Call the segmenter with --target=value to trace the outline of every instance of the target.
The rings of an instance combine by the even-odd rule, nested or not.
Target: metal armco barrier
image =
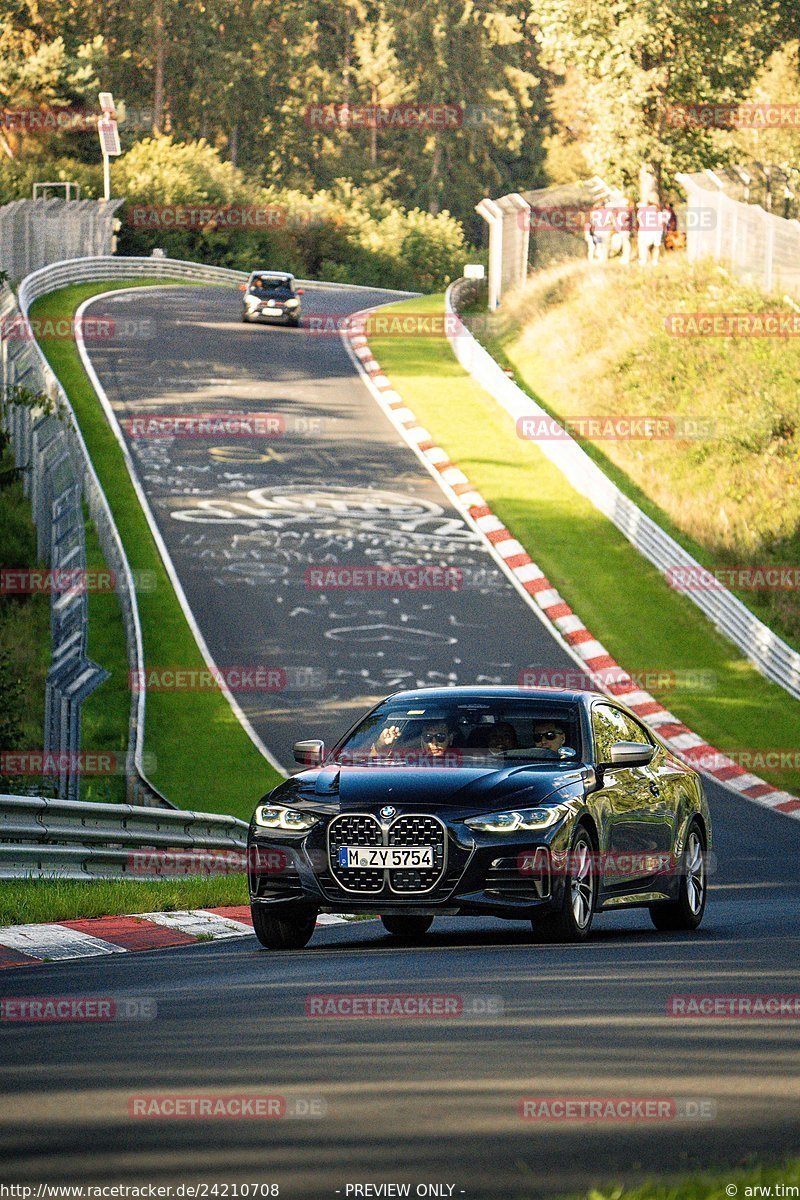
[[[636,549],[664,575],[673,572],[675,577],[698,578],[704,574],[704,568],[627,497],[599,468],[565,430],[563,437],[537,440],[536,444],[576,490],[587,499],[620,530]],[[794,697],[800,699],[800,655],[765,625],[732,593],[720,584],[713,587],[688,588],[684,593],[765,677],[778,684]],[[454,330],[454,320],[446,326],[451,347],[458,361],[516,422],[522,417],[537,417],[551,424],[553,418],[510,379],[464,326]],[[458,280],[447,289],[445,301],[447,313],[455,317],[458,292],[463,283]]]
[[[64,413],[63,420],[47,425],[59,463],[70,463],[77,484],[71,493],[79,508],[82,494],[96,528],[107,565],[114,574],[125,627],[129,670],[141,678],[144,667],[141,631],[133,577],[109,505],[92,464],[68,398],[48,364],[38,343],[31,337],[3,336],[15,320],[27,321],[30,307],[37,299],[75,283],[151,279],[155,285],[164,278],[200,284],[237,285],[247,279],[247,272],[160,257],[120,258],[109,255],[55,261],[26,276],[20,285],[18,303],[8,287],[0,289],[0,337],[3,395],[16,383],[57,400]],[[135,804],[174,807],[147,779],[143,766],[145,691],[131,694],[127,773],[129,799]],[[88,687],[87,668],[68,677],[71,685],[68,732],[47,748],[76,752],[78,748],[80,705]],[[30,463],[30,412],[18,406],[10,408],[6,416],[19,467]],[[53,638],[53,669],[63,669],[67,647],[86,644],[86,605],[84,596],[80,619],[70,629],[70,639]],[[63,708],[60,699],[48,705],[48,727],[53,727]],[[34,513],[40,533],[40,548],[44,554],[48,543],[49,525],[43,534],[39,525],[40,507],[34,504]],[[32,488],[41,489],[38,470],[33,472]],[[324,288],[340,286],[318,281],[302,281]],[[67,782],[62,781],[61,794],[66,795]]]
[[[22,878],[105,879],[134,878],[140,880],[244,870],[247,824],[231,816],[115,804],[85,803],[29,797],[0,795],[0,879]]]

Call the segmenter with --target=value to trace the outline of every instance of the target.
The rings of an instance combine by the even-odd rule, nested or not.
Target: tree
[[[33,3],[15,5],[6,0],[0,0],[0,107],[17,114],[27,110],[55,110],[73,107],[95,108],[99,69],[105,55],[104,41],[98,36],[69,48],[61,35],[50,36]],[[6,130],[0,129],[0,145],[9,158],[41,154],[43,149],[53,152],[54,147],[71,136],[73,148],[81,148],[74,134],[59,133],[56,127],[36,129],[25,119],[12,117]]]
[[[780,0],[611,0],[599,6],[594,0],[537,0],[538,38],[546,58],[563,67],[572,66],[584,77],[585,98],[591,117],[586,153],[591,169],[613,183],[630,186],[637,180],[642,163],[652,163],[658,181],[682,169],[698,169],[718,161],[725,142],[714,129],[688,128],[680,122],[681,106],[697,104],[723,104],[742,100],[780,35]]]
[[[738,128],[730,137],[731,154],[740,162],[759,161],[766,164],[797,168],[800,164],[800,124],[796,120],[771,128],[763,128],[753,122],[753,128]],[[747,97],[747,102],[756,105],[793,106],[796,112],[800,112],[800,41],[792,41],[775,52],[754,81]],[[795,190],[800,181],[795,177]]]

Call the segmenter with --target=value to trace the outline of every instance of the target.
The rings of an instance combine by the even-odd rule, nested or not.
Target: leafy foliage
[[[736,103],[745,99],[753,80],[780,38],[782,14],[779,0],[617,0],[600,5],[591,0],[540,0],[538,37],[546,58],[577,73],[577,94],[590,122],[584,149],[589,168],[613,183],[629,186],[636,182],[642,163],[653,163],[657,179],[665,180],[679,170],[698,170],[719,160],[727,142],[718,129],[686,128],[672,115],[680,105]]]

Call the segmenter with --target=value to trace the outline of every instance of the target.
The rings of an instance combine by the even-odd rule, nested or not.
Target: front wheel
[[[381,915],[381,920],[388,933],[405,941],[413,941],[423,936],[429,929],[433,921],[433,916]]]
[[[252,904],[251,909],[254,931],[261,944],[267,948],[275,950],[286,949],[299,949],[306,946],[314,933],[317,913],[313,911],[290,916],[280,917],[268,911],[263,904]]]
[[[597,889],[594,848],[589,834],[585,828],[579,827],[573,838],[568,857],[568,867],[565,875],[564,892],[561,909],[533,920],[534,931],[547,941],[573,943],[583,942],[588,938],[594,914]]]
[[[705,838],[697,822],[693,821],[689,828],[681,860],[678,899],[673,902],[663,902],[650,907],[650,915],[655,928],[661,931],[692,931],[700,925],[704,914],[707,891],[707,867]]]

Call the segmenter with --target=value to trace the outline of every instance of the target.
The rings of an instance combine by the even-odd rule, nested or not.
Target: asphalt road
[[[240,324],[238,291],[204,287],[129,293],[95,302],[86,315],[109,315],[126,335],[89,343],[90,356],[121,423],[127,422],[128,443],[159,528],[215,663],[226,674],[242,666],[275,670],[273,691],[237,691],[236,698],[266,745],[284,767],[292,765],[291,744],[301,736],[321,736],[330,744],[376,701],[397,688],[454,683],[514,683],[527,667],[578,669],[524,604],[485,548],[403,442],[358,377],[337,333],[310,334],[307,322],[392,300],[392,294],[354,289],[308,289],[304,297],[305,329]],[[383,564],[456,567],[458,589],[321,591],[313,585],[312,569]],[[217,413],[274,414],[284,425],[277,437],[138,437],[147,417]]]
[[[336,1200],[352,1184],[445,1183],[472,1200],[536,1197],[586,1189],[606,1181],[637,1180],[798,1151],[800,1104],[798,1021],[686,1020],[666,1015],[672,994],[792,993],[797,991],[799,889],[771,852],[756,854],[750,885],[718,887],[699,935],[657,935],[641,913],[601,918],[588,945],[567,948],[536,945],[522,924],[440,918],[422,948],[395,948],[376,921],[318,930],[305,952],[262,951],[252,939],[3,972],[2,993],[7,995],[125,995],[156,1002],[155,1019],[128,1023],[0,1027],[0,1178],[6,1183],[278,1183],[281,1196]],[[412,993],[462,996],[468,1004],[500,1000],[502,1015],[409,1019],[321,1019],[305,1015],[308,997],[332,993]],[[131,1118],[130,1099],[177,1093],[210,1097],[246,1093],[324,1104],[324,1116],[268,1120],[180,1120]],[[524,1121],[519,1114],[520,1099],[570,1096],[697,1100],[709,1114],[702,1119],[611,1123]],[[772,817],[773,845],[798,852],[792,823]]]
[[[590,943],[578,948],[536,945],[526,925],[439,919],[421,947],[398,948],[375,921],[319,930],[305,952],[269,953],[251,939],[4,971],[2,995],[132,995],[155,1003],[153,1020],[106,1024],[0,1025],[0,1147],[3,1182],[126,1183],[277,1183],[281,1196],[334,1197],[356,1184],[443,1184],[474,1200],[555,1195],[621,1179],[625,1182],[800,1151],[800,1061],[797,1020],[677,1019],[666,1012],[670,995],[796,994],[800,943],[800,825],[709,785],[718,864],[705,923],[695,936],[656,934],[644,913],[599,917]],[[378,521],[381,554],[424,554],[451,564],[452,542],[434,550],[429,526],[396,515],[411,504],[436,504],[435,522],[458,520],[367,395],[337,340],[236,325],[236,300],[225,292],[145,293],[135,309],[157,321],[158,335],[146,360],[97,348],[92,355],[115,405],[164,411],[237,407],[324,416],[331,424],[313,438],[275,443],[279,455],[262,462],[221,462],[202,441],[133,446],[158,520],[215,660],[325,666],[323,690],[239,698],[261,734],[282,753],[296,732],[326,731],[392,685],[391,673],[437,682],[430,672],[453,673],[461,683],[535,662],[565,666],[561,651],[505,584],[438,595],[351,595],[325,605],[305,591],[301,575],[311,556],[329,552],[339,562],[372,560]],[[213,1096],[246,1091],[324,1107],[325,1115],[265,1121],[140,1119],[128,1116],[131,1097],[176,1091]],[[339,992],[455,994],[478,1008],[499,1000],[503,1012],[433,1019],[319,1019],[305,1015],[308,996]],[[601,1123],[522,1120],[520,1099],[572,1096],[693,1100],[703,1118]],[[371,643],[362,632],[370,624],[427,631],[424,653],[414,640]],[[403,498],[364,521],[352,499],[373,485]],[[315,522],[292,523],[286,494],[304,497],[327,490],[327,504],[315,501]],[[227,511],[222,500],[251,505],[250,515],[195,523],[177,515]],[[307,295],[306,309],[364,304],[351,292]],[[460,528],[457,563],[486,566],[485,555]],[[306,558],[280,558],[290,533]],[[343,639],[326,636],[342,626],[352,631]],[[330,489],[348,502],[336,509]],[[273,579],[274,562],[289,569]]]

